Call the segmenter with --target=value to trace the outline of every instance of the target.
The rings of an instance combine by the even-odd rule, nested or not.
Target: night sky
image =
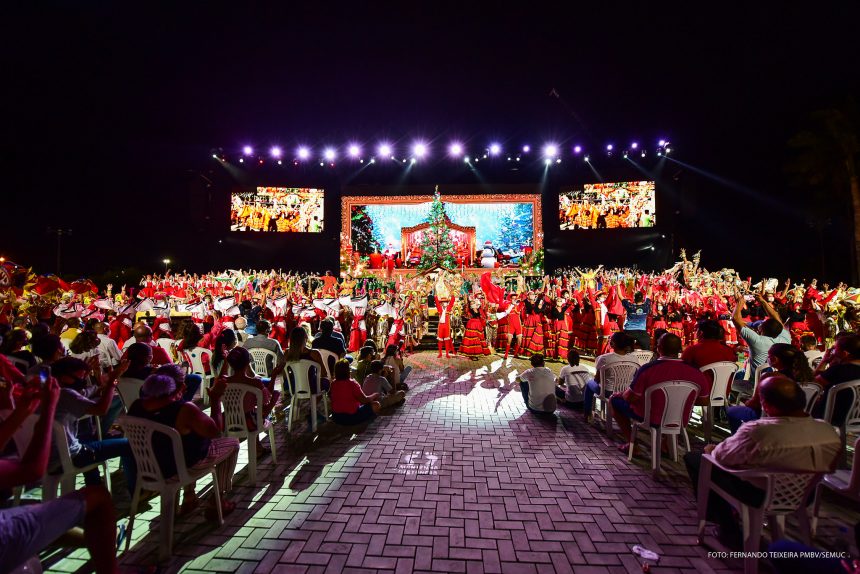
[[[147,3],[119,9],[112,3],[59,3],[4,10],[4,224],[0,233],[0,254],[44,272],[54,271],[56,238],[45,233],[48,226],[74,229],[64,243],[63,274],[117,273],[122,268],[157,271],[166,255],[193,271],[271,262],[278,267],[336,266],[336,236],[327,233],[319,254],[309,253],[306,239],[277,239],[271,246],[229,235],[221,224],[220,203],[230,192],[230,175],[210,157],[213,147],[235,157],[242,145],[343,145],[354,138],[371,146],[383,138],[406,142],[420,136],[432,142],[438,156],[451,137],[484,145],[497,139],[509,147],[554,140],[568,147],[579,142],[595,152],[610,142],[672,140],[680,164],[665,161],[659,173],[669,195],[657,220],[670,239],[658,245],[665,260],[671,248],[703,249],[706,267],[734,266],[745,274],[847,279],[849,250],[845,203],[833,197],[821,238],[810,228],[808,190],[789,186],[787,141],[813,111],[858,95],[857,9],[848,2],[821,2],[789,8],[780,3],[635,3],[583,7],[578,3],[459,3],[252,3],[248,9],[205,3]],[[630,236],[613,241],[613,255],[566,236],[554,239],[556,248],[573,247],[558,262],[638,261]],[[575,158],[567,158],[543,199],[551,210],[561,184],[592,180]],[[331,175],[305,171],[295,176],[272,171],[249,176],[276,185],[331,183]],[[430,184],[454,178],[441,160],[410,183]],[[626,175],[620,157],[596,164],[608,178]],[[530,176],[497,172],[490,180],[521,183]],[[327,230],[336,234],[340,221],[327,221]]]

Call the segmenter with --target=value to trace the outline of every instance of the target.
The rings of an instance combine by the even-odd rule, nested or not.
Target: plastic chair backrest
[[[726,404],[728,391],[738,370],[738,366],[735,362],[729,361],[721,361],[708,364],[700,368],[700,371],[706,374],[710,373],[713,383],[710,395],[710,406],[723,406]]]
[[[297,396],[307,398],[311,398],[311,368],[315,369],[316,375],[316,388],[319,389],[319,365],[314,361],[303,359],[299,361],[287,363],[286,367],[288,379],[293,385],[293,393]]]
[[[58,421],[54,421],[52,425],[52,431],[53,443],[56,448],[63,472],[73,472],[76,468],[72,460],[70,455],[68,438],[65,431],[65,427]]]
[[[32,440],[35,425],[41,416],[37,414],[31,414],[24,420],[18,430],[13,434],[12,439],[15,445],[19,458],[23,457]],[[4,409],[0,411],[0,421],[6,420],[13,412],[11,409]]]
[[[173,361],[176,357],[175,348],[176,342],[172,339],[166,338],[158,338],[155,342],[168,353],[168,355]]]
[[[850,491],[856,496],[860,496],[860,436],[855,441],[854,446],[853,465],[852,463],[851,474],[848,482]]]
[[[140,396],[142,386],[144,382],[143,380],[129,377],[121,377],[117,383],[117,391],[127,411],[135,400],[136,401]]]
[[[651,416],[653,395],[661,392],[665,397],[663,411],[660,416],[659,426],[665,429],[679,428],[686,427],[689,420],[689,415],[692,409],[692,405],[700,391],[700,387],[691,381],[673,380],[660,383],[646,389],[644,396],[644,410],[645,416],[653,420]]]
[[[9,355],[5,355],[6,359],[20,372],[26,375],[29,365],[25,360]]]
[[[762,374],[764,374],[764,371],[768,369],[772,369],[768,363],[764,363],[755,368],[754,375],[754,384],[757,385],[761,378]]]
[[[642,350],[636,350],[629,353],[631,359],[636,362],[641,366],[650,362],[654,359],[654,354],[652,351]]]
[[[625,360],[611,363],[600,368],[600,384],[604,392],[611,392],[623,390],[630,385],[636,372],[641,366],[639,363]]]
[[[190,480],[184,458],[184,452],[180,435],[176,429],[147,419],[125,415],[118,418],[117,422],[124,431],[124,435],[128,440],[136,462],[137,470],[137,479],[143,487],[150,485],[160,485],[165,483],[167,478],[163,476],[153,445],[153,436],[157,433],[163,434],[170,440],[177,471],[177,477],[182,484],[187,484]]]
[[[275,364],[277,363],[277,355],[271,350],[260,348],[249,348],[248,351],[253,360],[253,368],[255,373],[259,376],[269,377]]]
[[[253,394],[256,399],[256,428],[260,431],[263,427],[263,395],[261,390],[255,387],[241,383],[231,383],[226,386],[222,399],[222,403],[224,410],[224,430],[228,435],[234,433],[244,435],[248,434],[248,429],[244,403],[246,394]]]
[[[822,392],[822,387],[815,383],[801,383],[800,386],[806,397],[806,403],[805,412],[810,413]]]
[[[836,399],[839,393],[845,391],[851,391],[852,395],[851,406],[844,420],[840,426],[841,431],[856,432],[860,427],[860,379],[837,384],[832,386],[827,394],[827,400],[825,410],[824,419],[833,425],[833,417],[835,413]]]
[[[321,356],[325,370],[326,371],[325,375],[329,380],[333,380],[334,365],[339,358],[337,354],[333,352],[321,349],[317,349]]]
[[[184,353],[187,357],[192,369],[192,373],[203,375],[206,375],[205,368],[202,357],[206,355],[209,359],[210,366],[212,362],[212,351],[208,349],[200,347],[196,347],[193,349],[184,351]]]

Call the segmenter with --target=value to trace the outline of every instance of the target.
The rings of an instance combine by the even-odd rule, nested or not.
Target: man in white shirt
[[[114,340],[109,337],[109,327],[106,323],[97,322],[94,327],[100,342],[97,348],[100,364],[103,369],[111,369],[118,364],[122,356],[117,344]]]
[[[777,468],[800,472],[832,472],[835,468],[841,446],[838,434],[829,423],[809,417],[805,411],[806,397],[799,385],[785,376],[777,375],[763,380],[759,383],[760,395],[764,416],[760,419],[743,424],[735,435],[730,436],[718,445],[706,445],[704,452],[709,453],[723,466],[740,469]],[[715,468],[712,472],[711,481],[746,504],[758,507],[763,501],[764,491],[750,483]],[[708,503],[708,519],[720,525],[721,538],[727,541],[737,541],[740,537],[740,531],[730,505],[718,495],[711,494]],[[702,455],[698,453],[687,453],[684,458],[694,489],[698,489],[698,478]]]
[[[805,335],[800,338],[800,345],[810,365],[813,370],[817,368],[823,359],[824,353],[818,349],[816,339],[814,335]]]
[[[568,364],[561,368],[557,381],[559,386],[556,390],[556,395],[558,399],[570,403],[579,403],[583,402],[583,392],[586,382],[590,376],[589,370],[585,367],[580,365],[580,356],[576,350],[572,349],[568,353]]]
[[[545,367],[544,357],[540,352],[531,356],[530,361],[532,368],[525,371],[519,377],[522,394],[528,410],[537,414],[551,414],[556,410],[557,404],[555,393],[555,376],[551,370]]]

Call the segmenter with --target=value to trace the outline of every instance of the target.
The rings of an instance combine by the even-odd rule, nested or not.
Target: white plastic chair
[[[707,405],[702,406],[704,436],[706,445],[711,442],[714,422],[717,408],[724,407],[728,404],[728,392],[739,366],[733,361],[721,361],[702,366],[699,371],[711,376],[713,382]]]
[[[212,364],[212,351],[208,349],[200,347],[196,347],[193,349],[184,351],[193,373],[201,376],[203,380],[200,389],[201,399],[204,405],[208,405],[209,401],[208,396],[208,389],[214,377],[211,373],[207,375],[203,361],[203,356],[207,356],[210,368]]]
[[[815,535],[817,529],[823,490],[828,489],[846,498],[848,498],[856,502],[860,502],[860,437],[854,442],[854,451],[853,462],[851,470],[840,469],[831,474],[825,475],[822,481],[818,483],[816,491],[812,515],[811,529],[812,535]]]
[[[286,367],[287,373],[287,381],[292,381],[294,385],[294,391],[291,398],[288,422],[288,432],[291,432],[293,420],[297,412],[300,400],[310,400],[311,426],[313,432],[317,431],[317,398],[323,397],[322,402],[326,420],[329,416],[328,409],[320,383],[320,366],[314,361],[304,359],[296,362],[287,363]],[[311,393],[311,371],[312,367],[316,371],[315,385],[319,392],[315,395]]]
[[[219,525],[223,525],[220,490],[215,466],[220,460],[205,460],[191,468],[186,467],[180,434],[174,428],[145,419],[124,415],[117,420],[130,444],[137,466],[137,482],[132,499],[126,536],[125,552],[129,548],[136,514],[142,490],[158,492],[161,496],[160,504],[161,512],[159,559],[165,560],[172,554],[173,533],[176,503],[180,489],[207,475],[211,474]],[[156,433],[164,435],[170,440],[177,471],[176,476],[165,478],[158,463],[153,444],[153,437]]]
[[[727,468],[719,464],[711,454],[703,454],[698,483],[698,540],[702,543],[706,522],[707,504],[710,493],[714,492],[738,510],[742,518],[744,545],[744,551],[749,557],[744,558],[744,574],[755,574],[758,568],[761,534],[765,516],[769,517],[773,541],[782,538],[785,530],[785,516],[792,514],[797,517],[804,543],[810,545],[810,525],[807,513],[806,504],[812,491],[821,479],[823,473],[804,473],[779,469],[761,469],[739,470]],[[711,476],[714,467],[750,483],[764,491],[764,500],[760,507],[754,508],[744,504],[712,481]]]
[[[806,397],[806,403],[805,412],[809,414],[812,410],[823,391],[822,387],[815,383],[801,383],[800,386]]]
[[[23,456],[31,443],[35,425],[39,418],[39,414],[30,414],[22,423],[18,430],[13,434],[12,439],[15,445],[19,460]],[[24,491],[24,485],[13,488],[13,506],[18,506]],[[6,420],[12,413],[12,410],[8,409],[0,410],[0,421]]]
[[[840,435],[843,466],[847,461],[847,433],[856,434],[860,433],[860,379],[833,385],[827,393],[825,411],[823,419],[836,427]],[[833,419],[835,415],[836,401],[837,395],[843,391],[852,393],[851,405],[844,419],[839,425],[835,425]]]
[[[107,461],[98,462],[81,467],[76,467],[71,458],[68,440],[65,429],[61,423],[53,421],[53,443],[57,451],[61,466],[61,473],[57,474],[47,473],[43,479],[43,500],[53,500],[57,498],[57,488],[59,484],[62,496],[75,490],[75,479],[77,475],[101,467],[106,488],[111,492],[111,480]],[[96,427],[100,429],[100,419],[94,416]],[[99,429],[99,439],[101,439],[101,434]]]
[[[271,449],[272,462],[277,463],[274,425],[262,415],[264,403],[262,390],[252,386],[240,383],[232,383],[227,385],[221,400],[224,411],[225,436],[247,439],[249,480],[252,485],[256,482],[257,452],[256,443],[260,433],[267,433]],[[245,394],[252,394],[256,399],[256,431],[248,429],[244,406]]]
[[[253,361],[253,370],[257,376],[266,377],[270,377],[272,371],[277,363],[277,357],[276,353],[270,350],[261,348],[252,348],[247,349]]]
[[[600,392],[594,397],[600,400],[600,413],[604,420],[606,429],[607,436],[610,436],[612,431],[612,408],[608,396],[615,392],[620,392],[626,389],[630,384],[636,372],[640,367],[640,363],[625,360],[623,361],[614,362],[600,368]],[[595,408],[598,401],[594,401]]]
[[[160,338],[155,341],[157,345],[158,345],[166,351],[171,360],[176,361],[178,358],[176,351],[176,342],[172,339],[164,337],[165,338]]]
[[[689,436],[686,429],[693,404],[700,391],[700,387],[691,381],[675,380],[659,383],[645,390],[644,397],[644,422],[631,420],[631,442],[629,443],[628,460],[632,462],[639,430],[650,430],[651,442],[651,462],[652,472],[656,473],[660,470],[662,438],[664,434],[672,437],[670,444],[670,452],[674,461],[678,462],[678,436],[683,435],[687,452],[691,451]],[[651,424],[653,395],[662,393],[664,398],[664,406],[659,418],[661,422],[656,426]]]
[[[117,391],[123,404],[126,413],[130,407],[140,396],[142,386],[144,382],[143,380],[129,377],[121,377],[117,383]]]
[[[323,361],[323,365],[325,370],[325,376],[329,381],[333,380],[334,365],[340,359],[336,353],[322,349],[317,349]]]
[[[654,354],[652,351],[644,350],[635,350],[628,354],[633,361],[637,362],[640,366],[646,364],[650,362],[654,359]]]

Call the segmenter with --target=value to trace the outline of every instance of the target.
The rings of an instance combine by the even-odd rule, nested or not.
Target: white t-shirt
[[[565,365],[560,372],[559,377],[565,385],[566,389],[566,400],[573,402],[579,402],[583,401],[583,390],[585,383],[590,377],[589,371],[586,367],[579,365],[575,366]],[[583,373],[588,376],[583,377],[569,376],[575,373]]]
[[[806,351],[804,353],[812,369],[815,369],[820,361],[823,357],[824,353],[816,349],[812,350]]]
[[[529,386],[528,397],[528,404],[531,409],[544,412],[555,412],[557,405],[555,394],[555,375],[549,368],[543,367],[534,367],[525,371],[520,375],[520,379],[527,381]]]

